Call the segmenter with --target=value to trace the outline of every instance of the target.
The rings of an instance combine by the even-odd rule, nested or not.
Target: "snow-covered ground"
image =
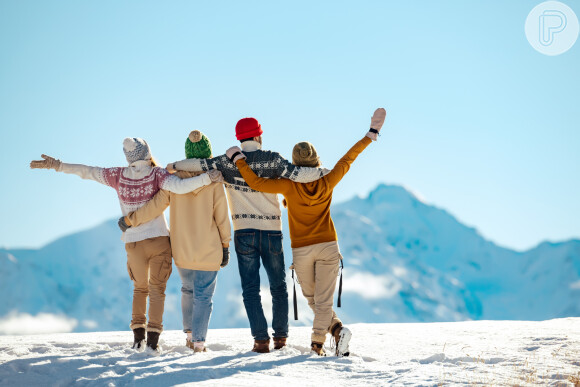
[[[83,333],[19,336],[0,336],[0,386],[50,385],[55,386],[123,386],[127,385],[150,386],[182,385],[192,383],[219,385],[370,385],[461,385],[472,384],[495,385],[571,385],[580,380],[580,318],[568,318],[539,322],[487,321],[444,323],[372,324],[352,324],[351,356],[347,358],[318,357],[309,353],[310,329],[305,327],[292,328],[288,348],[268,354],[256,354],[249,352],[252,342],[248,329],[209,330],[209,353],[194,354],[184,346],[184,334],[178,331],[167,331],[162,334],[162,354],[154,357],[132,351],[129,346],[132,336],[130,332]]]

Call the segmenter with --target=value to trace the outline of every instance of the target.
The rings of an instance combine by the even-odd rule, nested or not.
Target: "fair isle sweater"
[[[161,189],[180,194],[187,193],[203,186],[211,184],[211,180],[207,174],[201,175],[187,179],[181,179],[174,175],[169,174],[165,169],[151,166],[149,161],[139,160],[126,167],[102,168],[83,165],[62,163],[57,171],[77,175],[84,179],[89,179],[111,187],[116,190],[120,204],[122,214],[126,215],[140,208],[151,199]],[[126,243],[135,242],[150,238],[161,236],[170,236],[165,216],[162,214],[151,221],[136,227],[132,227],[122,234],[121,240]]]
[[[241,175],[236,165],[232,163],[226,155],[221,155],[211,159],[186,159],[175,163],[175,169],[194,172],[216,169],[222,172],[225,182],[226,192],[233,223],[234,230],[250,229],[267,230],[282,230],[281,212],[277,195],[255,191],[250,188]],[[261,150],[261,145],[254,141],[246,141],[240,145],[247,158],[246,161],[259,177],[272,178],[286,178],[299,183],[307,183],[315,181],[322,177],[325,173],[325,169],[295,166],[276,152]]]

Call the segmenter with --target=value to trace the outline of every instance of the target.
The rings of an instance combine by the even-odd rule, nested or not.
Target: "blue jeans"
[[[238,261],[238,266],[241,279],[243,300],[251,328],[251,333],[255,340],[266,340],[270,338],[266,319],[263,311],[260,294],[260,256],[268,277],[273,304],[272,309],[273,314],[272,327],[274,331],[274,337],[288,337],[288,297],[283,249],[282,244],[282,231],[268,231],[252,229],[235,230],[234,236],[235,248]]]
[[[192,331],[192,339],[194,342],[205,341],[213,306],[212,300],[217,282],[217,271],[203,271],[178,268],[179,274],[182,281],[182,296],[181,300],[184,332]]]

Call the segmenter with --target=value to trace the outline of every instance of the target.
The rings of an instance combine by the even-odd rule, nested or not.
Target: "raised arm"
[[[165,190],[159,190],[155,196],[139,209],[128,214],[125,218],[126,224],[132,226],[138,226],[154,219],[161,215],[170,204],[170,193]]]
[[[357,157],[372,141],[370,138],[365,136],[354,145],[336,164],[329,174],[325,177],[329,183],[330,187],[333,188],[336,186],[349,170],[351,165]]]
[[[64,163],[57,159],[43,154],[41,156],[43,160],[35,160],[30,163],[30,169],[54,169],[55,171],[70,174],[75,174],[83,179],[92,180],[102,184],[114,187],[117,180],[116,178],[120,172],[118,168],[104,168],[88,166],[80,164],[72,164]]]
[[[245,161],[245,156],[239,147],[235,146],[227,150],[226,154],[238,168],[242,176],[248,185],[254,190],[267,193],[280,193],[284,194],[290,187],[292,183],[286,179],[270,179],[258,177]]]
[[[349,170],[351,165],[357,157],[372,141],[376,141],[385,119],[386,115],[385,109],[380,108],[375,111],[371,120],[371,125],[369,130],[363,139],[359,140],[337,163],[330,173],[325,177],[327,180],[331,188],[335,187]]]

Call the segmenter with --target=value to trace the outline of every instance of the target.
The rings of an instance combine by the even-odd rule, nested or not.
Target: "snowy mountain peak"
[[[403,202],[407,203],[420,202],[425,203],[425,200],[417,193],[406,187],[401,185],[381,183],[373,190],[368,194],[367,200],[375,201]]]

